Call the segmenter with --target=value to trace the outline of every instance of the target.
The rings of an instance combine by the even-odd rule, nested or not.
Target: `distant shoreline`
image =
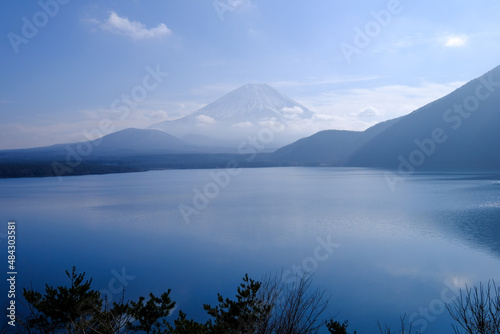
[[[173,154],[137,156],[110,159],[98,158],[85,160],[76,166],[65,170],[61,172],[54,168],[54,164],[62,165],[67,163],[63,160],[17,161],[15,160],[0,162],[0,179],[52,177],[96,175],[144,172],[158,170],[212,169],[226,169],[230,162],[236,168],[308,167],[366,168],[383,170],[392,173],[398,173],[393,166],[357,166],[326,164],[321,162],[313,163],[276,162],[268,159],[269,154],[260,153],[255,159],[248,161],[248,155],[228,154]],[[458,178],[463,180],[463,174],[471,174],[470,179],[500,179],[500,168],[484,167],[466,167],[444,166],[417,170],[415,174],[427,173],[448,175],[453,174],[462,175]]]

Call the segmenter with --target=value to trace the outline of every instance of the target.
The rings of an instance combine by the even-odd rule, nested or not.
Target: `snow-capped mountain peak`
[[[290,124],[312,119],[314,113],[305,107],[281,93],[269,85],[265,84],[248,83],[230,92],[195,112],[179,119],[172,121],[166,121],[153,125],[152,128],[160,129],[184,139],[188,135],[206,136],[223,140],[230,139],[242,138],[250,133],[255,132],[265,124],[269,122],[278,122],[284,125],[285,132]]]
[[[253,122],[274,117],[281,119],[289,117],[290,111],[296,111],[304,118],[308,118],[312,117],[313,113],[303,106],[294,101],[267,84],[251,84],[249,83],[229,93],[190,115],[186,116],[186,119],[192,119],[202,115],[208,116],[217,121],[244,122]]]

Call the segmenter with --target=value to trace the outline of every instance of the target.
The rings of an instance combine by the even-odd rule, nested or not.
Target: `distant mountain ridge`
[[[362,132],[344,131],[324,131],[295,142],[276,151],[271,158],[277,161],[293,164],[307,164],[340,166],[394,168],[407,172],[413,172],[419,169],[481,169],[496,170],[500,169],[500,65],[482,76],[469,82],[451,93],[403,117],[378,124]]]
[[[327,130],[299,139],[268,154],[248,145],[243,152],[227,151],[221,151],[209,145],[194,146],[192,142],[209,142],[212,138],[199,134],[188,134],[189,142],[159,129],[125,129],[91,141],[28,149],[0,151],[0,177],[47,176],[60,176],[52,166],[54,162],[67,167],[68,175],[75,175],[138,171],[167,168],[224,168],[228,161],[236,161],[239,166],[253,167],[274,166],[334,166],[373,167],[397,170],[401,173],[410,173],[420,170],[500,170],[500,65],[482,76],[467,83],[453,92],[402,117],[377,124],[364,131]],[[283,125],[299,124],[315,116],[312,112],[267,85],[247,84],[193,114],[179,120],[164,123],[169,126],[196,126],[199,121],[217,125],[212,128],[224,133],[233,130],[239,135],[245,135],[245,122],[251,123],[251,132],[274,123]]]
[[[77,157],[84,159],[94,159],[114,157],[121,157],[134,155],[186,153],[193,153],[202,151],[202,150],[160,130],[128,128],[110,134],[98,139],[77,143],[59,144],[51,146],[25,149],[5,150],[0,151],[0,162],[20,160],[25,161],[40,161],[65,159],[70,156]]]
[[[482,76],[469,82],[451,93],[401,118],[398,122],[379,134],[354,153],[349,160],[349,164],[355,166],[388,167],[401,167],[406,164],[406,169],[427,168],[485,168],[500,169],[500,65]]]
[[[330,130],[321,131],[309,137],[301,139],[291,144],[285,146],[275,151],[270,157],[270,161],[285,162],[296,165],[328,165],[343,166],[347,164],[350,157],[355,151],[379,134],[399,120],[399,118],[380,123],[364,131]]]
[[[175,153],[190,151],[188,150],[196,151],[195,147],[178,138],[163,131],[151,129],[146,129],[128,128],[108,135],[96,140],[95,144],[96,148],[96,153],[107,154],[130,153],[130,152],[139,153],[137,152],[145,153],[164,152]]]

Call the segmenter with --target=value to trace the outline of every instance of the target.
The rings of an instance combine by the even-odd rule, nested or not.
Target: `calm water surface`
[[[206,319],[202,303],[215,304],[217,292],[231,297],[245,272],[256,279],[268,273],[284,271],[286,280],[292,280],[294,272],[314,271],[314,285],[326,289],[331,298],[328,313],[340,320],[349,319],[351,329],[363,333],[375,333],[377,320],[395,327],[404,313],[414,321],[414,327],[429,333],[451,333],[450,320],[443,302],[451,299],[464,284],[473,284],[493,278],[500,279],[500,179],[494,176],[470,174],[419,174],[400,180],[391,191],[384,171],[365,169],[317,168],[240,169],[238,175],[220,174],[221,170],[187,170],[88,176],[58,178],[0,179],[0,221],[4,221],[1,233],[6,233],[7,220],[17,221],[18,285],[43,289],[44,283],[65,284],[64,271],[74,265],[94,278],[93,287],[107,293],[111,299],[119,299],[122,286],[130,299],[151,292],[159,294],[170,288],[179,308],[200,321]]]

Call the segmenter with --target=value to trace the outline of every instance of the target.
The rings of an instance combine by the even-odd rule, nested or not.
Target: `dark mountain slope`
[[[130,152],[135,154],[140,153],[144,153],[165,152],[174,153],[193,150],[195,148],[184,141],[173,136],[163,131],[150,129],[141,129],[129,128],[108,135],[98,140],[100,143],[94,141],[95,151],[98,154],[115,154],[128,153]]]
[[[404,166],[409,170],[420,168],[424,169],[435,168],[448,169],[452,168],[467,169],[500,169],[500,66],[480,77],[471,81],[455,91],[444,97],[417,110],[401,119],[395,124],[376,136],[356,151],[347,162],[352,166],[392,167]]]
[[[380,123],[362,132],[353,131],[331,130],[327,130],[319,132],[309,137],[303,138],[274,152],[270,157],[271,161],[281,162],[300,165],[304,164],[311,165],[319,165],[323,164],[332,165],[344,165],[352,153],[380,133],[397,122],[399,119],[392,120]]]
[[[84,159],[94,159],[104,157],[114,157],[149,154],[182,153],[186,153],[199,152],[199,149],[169,134],[159,130],[129,128],[105,136],[96,140],[67,144],[61,144],[45,147],[25,149],[7,150],[0,151],[0,162],[8,162],[45,161],[66,159],[69,156]]]

